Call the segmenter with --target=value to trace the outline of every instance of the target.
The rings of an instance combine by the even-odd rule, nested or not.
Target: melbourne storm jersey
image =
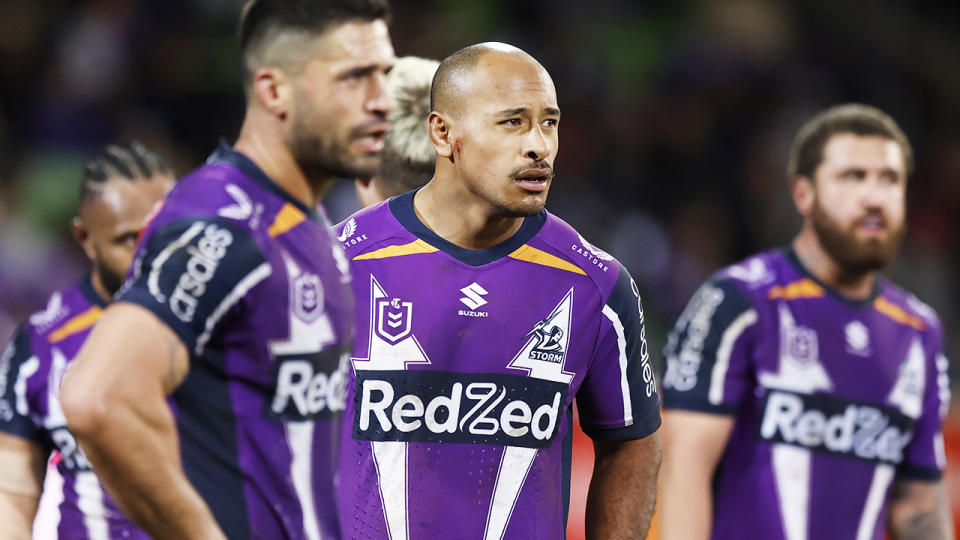
[[[21,327],[0,357],[0,431],[34,442],[52,454],[35,530],[38,537],[71,540],[90,540],[114,538],[147,539],[147,535],[126,519],[103,489],[67,427],[58,396],[60,381],[66,368],[74,358],[106,305],[93,289],[90,278],[86,277],[79,282],[56,292],[51,296],[45,309],[32,315]]]
[[[713,540],[749,537],[786,540],[831,539],[879,540],[883,538],[889,489],[895,479],[938,479],[945,463],[941,425],[949,400],[948,362],[941,351],[941,328],[934,311],[880,276],[871,298],[857,302],[845,300],[805,271],[792,251],[770,251],[719,272],[695,293],[671,335],[666,350],[668,366],[664,382],[664,407],[736,415],[734,426],[715,479]]]
[[[352,309],[347,262],[331,234],[326,218],[294,200],[245,157],[222,144],[205,165],[178,182],[140,240],[132,272],[115,300],[143,305],[175,331],[190,352],[190,372],[171,398],[179,433],[184,470],[229,538],[311,539],[339,537],[332,489],[351,338]]]
[[[347,404],[338,493],[344,537],[407,539],[456,538],[563,538],[567,502],[573,403],[575,398],[585,432],[598,441],[647,437],[659,427],[659,400],[648,357],[638,290],[620,263],[588,244],[564,222],[546,212],[527,218],[514,237],[490,249],[466,251],[436,236],[415,217],[412,192],[356,214],[337,229],[350,261],[356,304],[356,336]]]

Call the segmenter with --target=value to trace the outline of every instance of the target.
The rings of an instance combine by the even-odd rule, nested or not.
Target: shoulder
[[[590,243],[570,225],[560,218],[547,212],[545,222],[542,228],[527,245],[559,260],[557,265],[574,273],[580,274],[594,283],[602,297],[606,300],[617,285],[625,277],[628,287],[631,280],[628,272],[614,257]]]
[[[334,233],[337,240],[343,248],[349,260],[379,245],[384,241],[400,234],[405,230],[394,216],[390,208],[390,200],[361,209],[334,227]]]
[[[94,305],[81,290],[81,283],[77,282],[59,289],[52,294],[43,308],[29,315],[21,326],[21,331],[27,335],[32,343],[42,343],[52,338],[73,321],[87,313]]]
[[[879,276],[880,284],[880,293],[874,303],[875,307],[898,321],[918,329],[938,342],[942,334],[942,326],[940,318],[935,309],[919,299],[913,294],[897,285],[884,276]]]

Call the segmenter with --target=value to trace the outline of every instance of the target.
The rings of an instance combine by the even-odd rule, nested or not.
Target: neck
[[[520,229],[524,218],[499,216],[494,208],[465,189],[460,188],[460,182],[444,181],[436,176],[426,186],[416,193],[414,200],[414,209],[418,218],[437,235],[458,246],[468,249],[485,249],[496,245],[508,239]]]
[[[103,301],[109,303],[112,299],[113,295],[105,286],[100,272],[95,268],[91,274],[91,280],[92,286],[95,292]]]
[[[868,298],[872,292],[876,278],[874,271],[860,272],[850,272],[839,265],[825,250],[811,227],[805,226],[794,240],[792,246],[797,256],[806,269],[819,280],[833,289],[842,296],[851,300],[862,300]]]
[[[296,161],[284,141],[278,126],[261,127],[262,122],[251,120],[252,111],[248,111],[248,118],[245,120],[239,136],[234,146],[235,150],[243,154],[256,164],[267,176],[291,196],[309,208],[315,208],[332,182],[333,177],[325,178],[308,177]]]

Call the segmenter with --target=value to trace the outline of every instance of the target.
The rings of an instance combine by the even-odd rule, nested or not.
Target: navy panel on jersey
[[[195,220],[187,219],[175,221],[164,226],[151,236],[143,260],[137,260],[132,282],[126,284],[117,295],[117,301],[133,302],[147,308],[174,330],[190,351],[199,354],[209,338],[214,326],[223,315],[222,306],[229,307],[231,300],[237,300],[246,290],[243,285],[252,286],[261,273],[269,274],[270,270],[258,245],[245,229],[227,220],[210,218]]]
[[[32,351],[29,336],[21,326],[0,356],[0,431],[43,444],[46,440],[43,433],[31,419],[17,410],[18,397],[22,402],[25,398],[26,387],[18,388],[17,381],[23,376],[28,376],[31,369],[35,371],[39,364]]]
[[[600,336],[594,370],[600,369],[601,365],[609,369],[621,369],[629,390],[630,422],[621,427],[611,428],[592,422],[596,415],[593,405],[597,400],[586,397],[578,398],[581,423],[585,433],[595,440],[604,441],[625,440],[643,438],[653,433],[660,427],[659,398],[645,334],[644,316],[638,287],[626,269],[621,264],[618,278],[604,308],[604,314],[612,328],[607,334]],[[623,387],[618,389],[590,388],[596,373],[591,371],[584,383],[584,390],[594,393],[622,391]]]
[[[734,283],[727,279],[712,279],[699,288],[689,302],[670,335],[664,352],[667,359],[667,369],[664,379],[664,403],[665,407],[698,411],[731,414],[737,411],[737,405],[729,403],[711,404],[708,399],[712,375],[711,371],[724,333],[739,316],[752,308],[750,301]]]
[[[208,349],[204,362],[194,362],[183,383],[172,396],[177,406],[177,421],[183,465],[187,477],[206,502],[224,533],[232,540],[244,540],[251,537],[245,499],[243,478],[238,461],[238,450],[235,417],[227,379],[218,363],[222,362],[222,356]]]

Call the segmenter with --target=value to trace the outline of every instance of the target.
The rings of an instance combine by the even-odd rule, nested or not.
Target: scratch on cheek
[[[461,143],[460,139],[456,139],[454,142],[454,147],[453,149],[455,157],[459,158],[461,151]]]

